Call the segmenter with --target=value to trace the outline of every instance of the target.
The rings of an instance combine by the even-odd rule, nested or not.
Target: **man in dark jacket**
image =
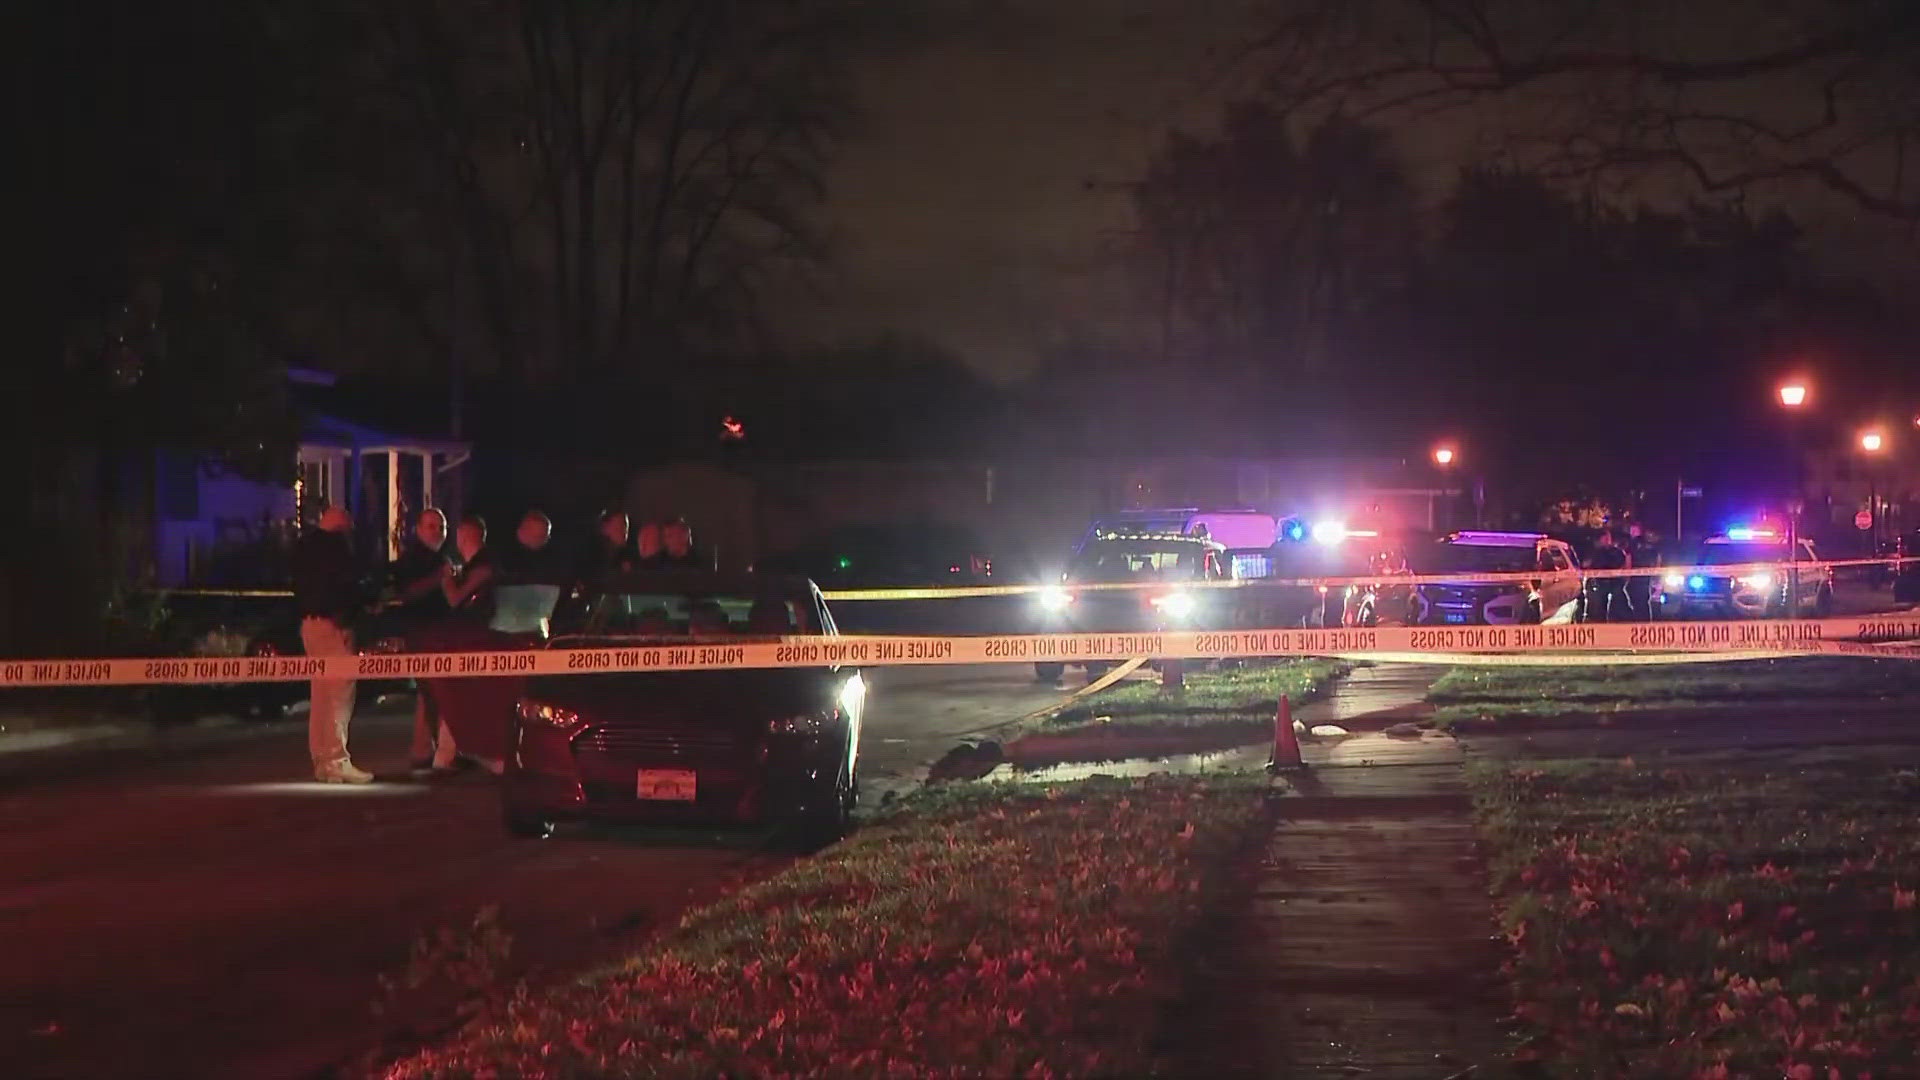
[[[702,569],[713,569],[707,556],[694,547],[691,526],[682,518],[668,523],[663,527],[662,535],[665,565],[672,568]]]
[[[599,518],[597,542],[590,548],[590,556],[583,567],[583,578],[633,570],[636,562],[633,549],[629,547],[628,542],[631,525],[629,517],[625,512],[614,510],[602,513]]]
[[[400,623],[400,629],[410,635],[446,617],[449,611],[442,585],[451,564],[445,549],[448,529],[445,514],[436,508],[420,513],[413,533],[400,557],[390,565],[390,578],[395,601],[389,611]],[[450,770],[456,761],[454,743],[445,724],[438,721],[429,693],[417,689],[410,764],[416,774]]]
[[[1629,612],[1625,576],[1594,577],[1589,580],[1588,621],[1603,622],[1626,617]],[[1617,571],[1627,569],[1629,561],[1627,554],[1617,543],[1613,532],[1608,529],[1599,532],[1594,550],[1587,563],[1587,569],[1593,571]]]
[[[367,602],[363,579],[354,561],[349,540],[353,520],[342,507],[330,507],[322,513],[317,527],[302,537],[292,556],[292,580],[301,619],[301,638],[306,655],[329,658],[329,663],[350,662],[355,651],[351,622]],[[309,748],[315,778],[324,783],[366,784],[374,778],[351,762],[347,744],[355,691],[353,678],[313,679],[309,717]]]

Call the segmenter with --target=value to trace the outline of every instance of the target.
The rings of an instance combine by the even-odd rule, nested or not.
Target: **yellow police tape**
[[[1920,619],[1864,617],[1789,621],[1296,629],[952,636],[840,636],[635,638],[631,643],[585,648],[568,647],[563,639],[522,650],[314,657],[61,659],[0,661],[0,687],[217,684],[372,678],[495,677],[724,669],[1121,661],[1139,658],[1251,658],[1306,655],[1352,656],[1417,662],[1489,664],[1669,662],[1692,653],[1727,659],[1818,653],[1920,659],[1920,649],[1882,642],[1920,640]]]
[[[1830,569],[1876,566],[1891,568],[1920,561],[1918,557],[1829,560],[1815,562],[1646,567],[1615,570],[1472,572],[1433,574],[1367,574],[1285,578],[1269,577],[1171,581],[1158,579],[1144,581],[972,586],[941,586],[822,590],[822,597],[831,602],[935,600],[1024,596],[1064,586],[1075,592],[1094,592],[1180,589],[1345,588],[1352,585],[1394,587],[1434,584],[1463,585],[1498,583],[1528,583],[1573,575],[1585,580],[1704,575],[1719,578],[1788,572],[1796,565],[1802,578],[1817,578]],[[271,589],[175,588],[154,591],[161,596],[248,598],[290,598],[291,591]]]

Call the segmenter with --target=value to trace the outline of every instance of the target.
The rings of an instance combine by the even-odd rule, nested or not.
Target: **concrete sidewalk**
[[[1276,778],[1272,834],[1241,872],[1236,903],[1208,929],[1168,1053],[1182,1075],[1442,1079],[1498,1057],[1506,1042],[1501,1020],[1509,1013],[1493,910],[1471,820],[1461,749],[1452,738],[1435,732],[1409,732],[1403,725],[1420,717],[1425,687],[1438,671],[1386,666],[1356,670],[1353,682],[1300,713],[1303,724],[1336,723],[1362,733],[1343,738],[1302,740],[1310,769]]]

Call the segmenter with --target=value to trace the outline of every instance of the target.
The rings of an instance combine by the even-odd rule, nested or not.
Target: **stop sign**
[[[1862,510],[1857,512],[1854,519],[1854,523],[1857,529],[1862,530],[1867,530],[1872,527],[1873,517],[1869,511]]]

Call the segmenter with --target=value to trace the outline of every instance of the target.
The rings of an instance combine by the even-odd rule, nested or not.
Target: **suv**
[[[1569,544],[1539,533],[1466,531],[1452,533],[1434,544],[1408,551],[1410,569],[1419,576],[1453,573],[1538,573],[1532,580],[1489,582],[1459,581],[1416,585],[1409,590],[1407,621],[1413,625],[1539,623],[1576,608],[1583,587],[1579,560]]]
[[[1189,535],[1109,530],[1088,538],[1058,581],[1035,595],[1040,632],[1147,632],[1168,629],[1197,629],[1230,624],[1233,611],[1225,593],[1213,589],[1182,589],[1184,583],[1220,580],[1228,576],[1224,544]],[[1045,681],[1058,679],[1066,665],[1059,663],[1035,663],[1036,676]],[[1080,589],[1080,585],[1142,583],[1152,587],[1136,589]],[[1091,676],[1112,665],[1105,661],[1089,661],[1084,665]]]
[[[1667,572],[1661,576],[1654,609],[1664,618],[1710,617],[1731,618],[1769,618],[1787,615],[1789,574],[1780,569],[1755,569],[1736,574],[1715,574],[1706,567],[1775,564],[1783,569],[1788,561],[1787,540],[1770,531],[1741,529],[1708,538],[1688,565],[1696,570]],[[1825,617],[1831,613],[1833,601],[1833,573],[1829,567],[1798,567],[1798,614]],[[1801,539],[1793,549],[1793,563],[1818,563],[1812,543]]]

